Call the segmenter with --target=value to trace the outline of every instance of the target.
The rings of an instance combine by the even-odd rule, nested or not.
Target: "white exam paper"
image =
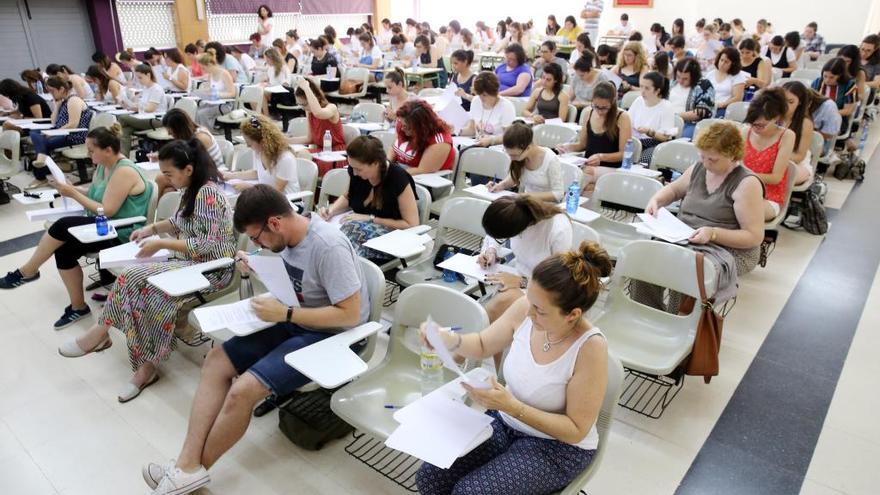
[[[471,256],[461,253],[457,253],[439,264],[438,268],[450,270],[468,277],[476,279],[481,282],[486,282],[486,277],[500,273],[510,273],[519,275],[518,271],[513,267],[502,264],[496,263],[485,269],[481,267],[477,261],[478,255]]]
[[[147,257],[138,258],[137,254],[141,249],[139,244],[145,241],[159,239],[159,236],[151,236],[138,241],[133,241],[99,251],[99,264],[102,269],[117,267],[123,267],[135,264],[151,263],[167,261],[171,254],[167,249],[161,249],[151,256]]]
[[[492,201],[505,196],[514,196],[517,194],[510,191],[490,192],[485,184],[481,184],[469,187],[464,189],[464,191],[478,197]]]
[[[248,326],[263,323],[268,323],[258,318],[251,305],[252,298],[248,298],[234,303],[223,305],[209,305],[200,307],[195,309],[194,313],[198,321],[203,332],[211,332],[235,326]]]
[[[429,316],[425,326],[426,339],[436,352],[441,361],[445,367],[455,372],[467,383],[474,388],[484,389],[488,389],[492,386],[489,382],[481,381],[471,380],[461,371],[452,354],[448,349],[439,334],[439,327]]]
[[[671,243],[677,243],[688,240],[693,234],[696,231],[680,220],[665,208],[661,208],[657,213],[656,217],[650,215],[646,213],[641,213],[636,215],[642,220],[643,224],[636,227],[641,230],[645,230],[650,234]]]
[[[248,257],[248,264],[262,283],[264,284],[271,294],[284,304],[290,306],[298,307],[300,306],[283,260],[280,256],[262,256],[252,255]]]

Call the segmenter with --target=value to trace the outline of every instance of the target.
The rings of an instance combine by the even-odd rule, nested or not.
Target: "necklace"
[[[552,346],[557,345],[566,340],[570,336],[572,332],[568,332],[565,336],[553,342],[549,340],[547,332],[545,330],[544,337],[544,343],[542,346],[542,350],[548,353]]]

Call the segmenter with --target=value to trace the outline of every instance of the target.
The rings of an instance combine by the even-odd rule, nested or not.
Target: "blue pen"
[[[252,256],[257,254],[262,251],[262,248],[258,248],[254,250],[245,254],[249,255],[247,256]],[[234,260],[238,261],[242,261],[242,259],[241,258],[237,258]]]
[[[390,404],[386,404],[385,403],[384,408],[389,409],[396,409],[397,407],[397,406]]]
[[[464,328],[460,326],[451,326],[449,330],[453,332],[457,332],[462,330]]]

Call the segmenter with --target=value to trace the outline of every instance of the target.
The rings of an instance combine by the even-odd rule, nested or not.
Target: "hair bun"
[[[585,263],[595,270],[598,277],[609,277],[613,268],[612,262],[608,253],[598,243],[590,241],[582,241],[578,249],[584,263]]]

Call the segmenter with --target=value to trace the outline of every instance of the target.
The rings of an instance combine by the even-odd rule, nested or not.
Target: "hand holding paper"
[[[484,389],[491,386],[487,383],[478,381],[471,381],[461,370],[445,343],[439,332],[439,326],[429,317],[423,326],[426,339],[432,348],[436,351],[438,356],[446,367],[465,379],[462,383],[466,382],[473,388]]]

